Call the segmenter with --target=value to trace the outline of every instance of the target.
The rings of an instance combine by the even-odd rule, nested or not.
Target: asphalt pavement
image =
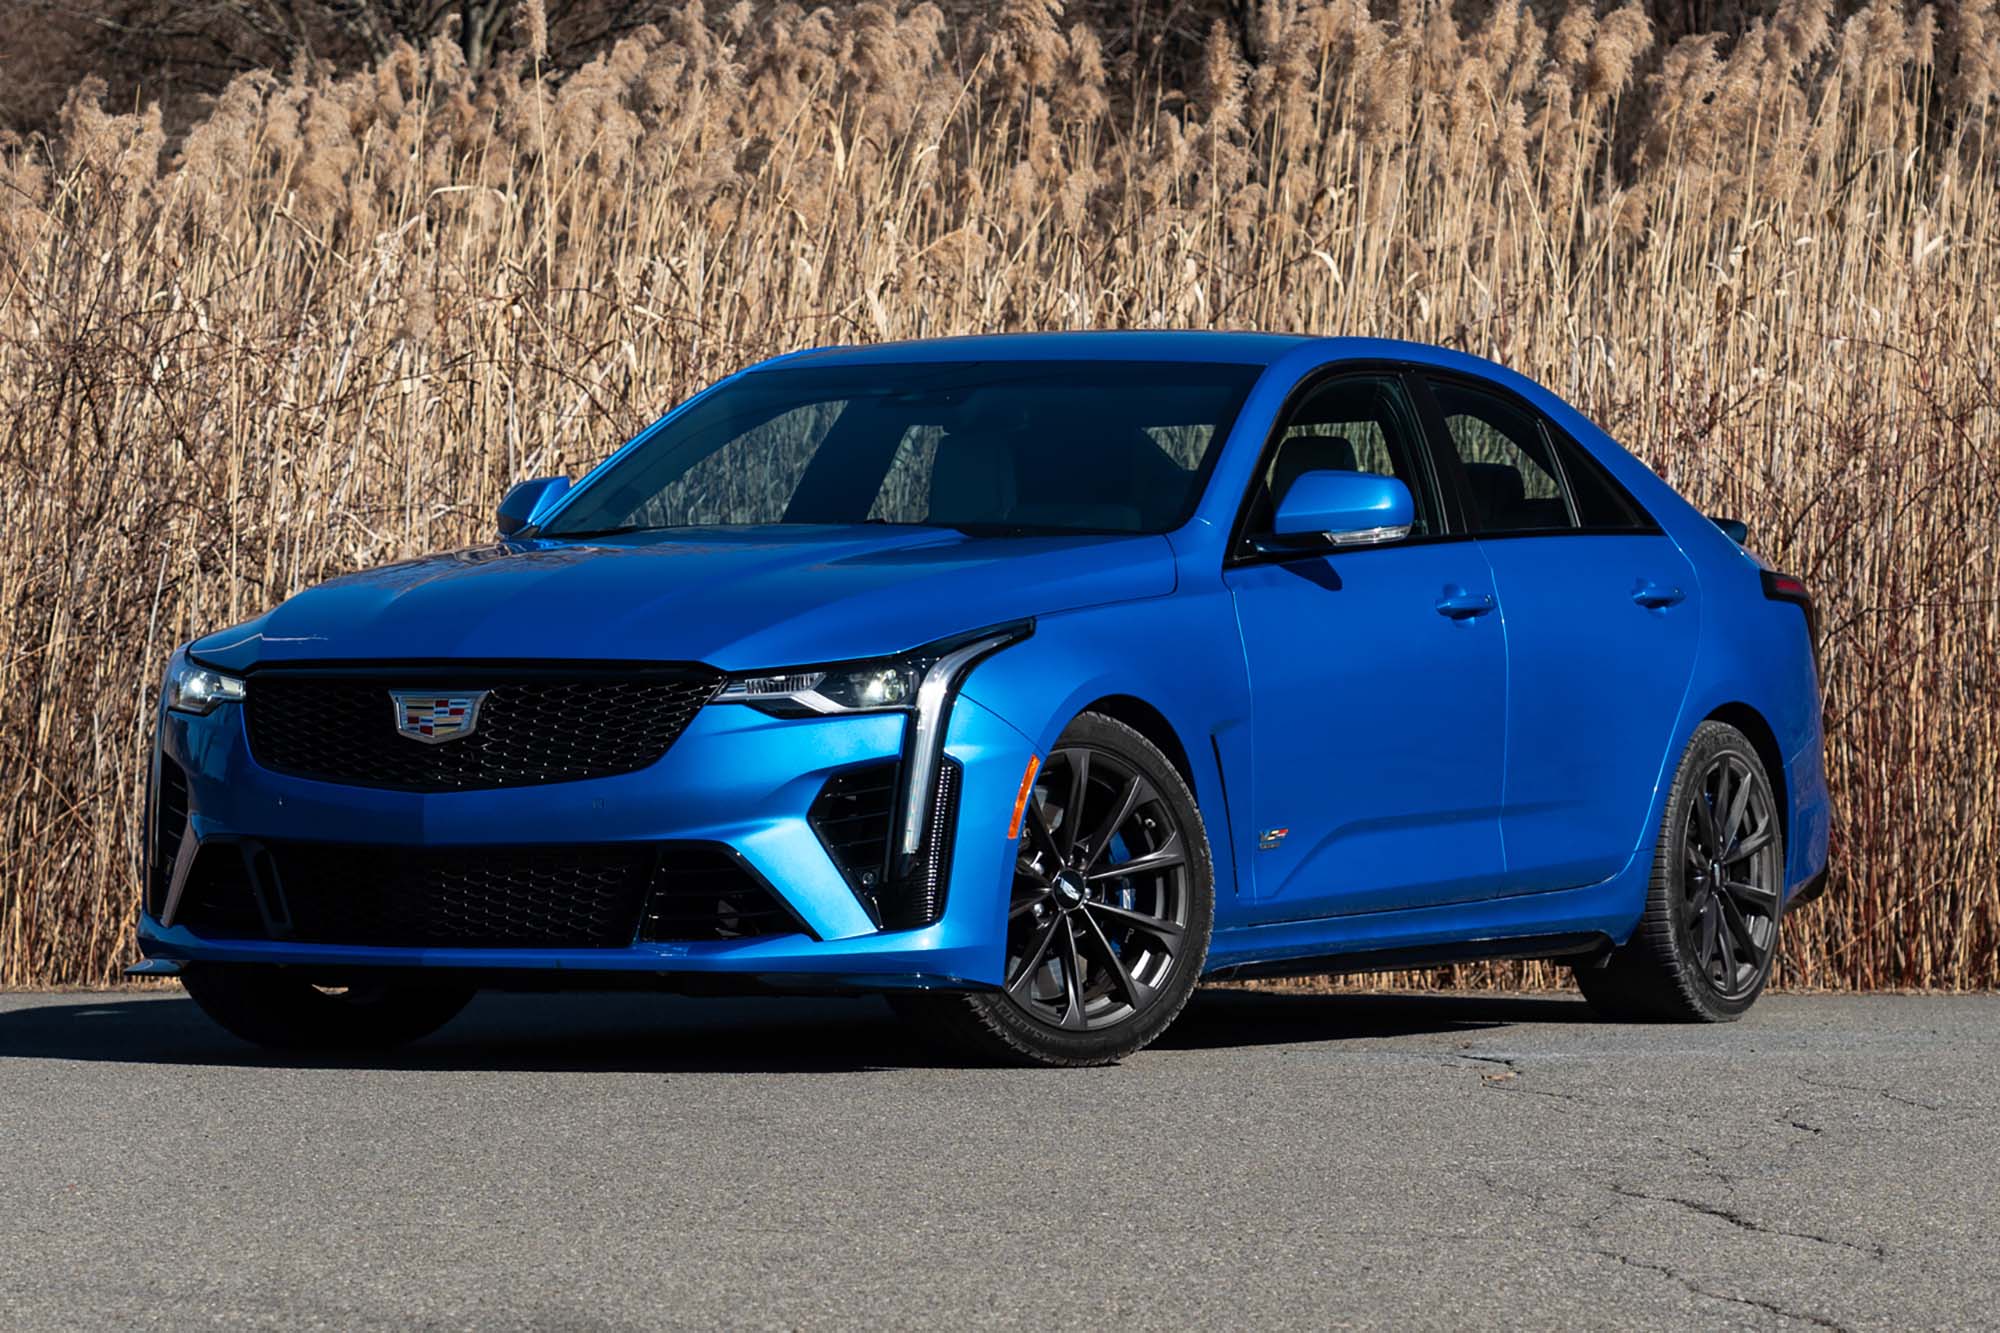
[[[2000,1324],[2000,997],[1767,997],[1742,1024],[1714,1028],[1609,1026],[1565,997],[1323,995],[1205,991],[1163,1043],[1118,1067],[1064,1073],[956,1067],[915,1044],[874,1000],[693,1000],[662,996],[485,996],[440,1035],[387,1059],[277,1061],[220,1034],[178,993],[0,995],[0,1327],[540,1328],[958,1326],[1303,1327],[1970,1327]]]

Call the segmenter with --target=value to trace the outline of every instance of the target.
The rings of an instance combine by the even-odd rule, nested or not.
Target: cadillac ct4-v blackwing
[[[754,366],[689,399],[582,479],[524,481],[503,502],[496,543],[337,578],[176,652],[166,672],[150,786],[142,951],[234,1033],[273,1045],[355,1046],[412,1039],[443,1025],[480,986],[613,986],[885,993],[908,1015],[989,1055],[1056,1065],[1108,1062],[1159,1036],[1201,980],[1495,957],[1562,957],[1605,1015],[1719,1021],[1742,1013],[1766,984],[1785,911],[1824,884],[1829,830],[1811,603],[1803,586],[1746,551],[1742,525],[1705,517],[1572,408],[1524,377],[1463,354],[1396,342],[1235,334],[1111,333],[1009,336],[807,351]]]

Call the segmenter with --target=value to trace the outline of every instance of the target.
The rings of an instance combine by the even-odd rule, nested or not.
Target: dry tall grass
[[[1547,29],[1517,6],[1464,30],[1437,4],[1374,21],[1359,0],[1273,2],[1253,70],[1218,33],[1199,88],[1110,106],[1095,34],[1059,24],[1055,0],[1009,0],[982,31],[949,30],[929,5],[702,18],[632,40],[555,88],[520,70],[474,86],[444,46],[339,82],[243,78],[170,155],[155,117],[107,115],[80,89],[53,139],[0,148],[0,784],[0,983],[106,979],[129,952],[151,691],[172,642],[245,616],[330,573],[479,537],[511,478],[582,469],[678,397],[749,358],[806,344],[1014,328],[1190,324],[1396,335],[1451,343],[1517,366],[1579,403],[1706,509],[1748,517],[1764,552],[1810,579],[1824,600],[1831,773],[1839,806],[1831,897],[1789,923],[1784,976],[1809,985],[1988,986],[2000,981],[2000,520],[1994,367],[2000,14],[1989,0],[1915,12],[1884,2],[1837,26],[1821,0],[1791,0],[1735,47],[1697,38],[1658,50],[1636,6],[1602,15],[1579,3]]]

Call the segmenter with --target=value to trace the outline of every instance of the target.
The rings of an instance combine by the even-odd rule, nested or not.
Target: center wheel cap
[[[1064,871],[1056,876],[1052,884],[1053,894],[1059,904],[1066,909],[1074,909],[1083,903],[1086,896],[1084,884],[1080,879],[1068,871]]]

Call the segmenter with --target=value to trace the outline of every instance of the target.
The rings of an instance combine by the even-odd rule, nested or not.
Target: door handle
[[[1435,604],[1438,613],[1456,621],[1461,621],[1486,614],[1495,609],[1496,603],[1492,594],[1472,593],[1455,586],[1449,586]]]
[[[1649,609],[1660,609],[1678,604],[1685,599],[1685,593],[1680,587],[1661,584],[1651,580],[1642,580],[1632,594],[1633,601],[1639,606]]]

